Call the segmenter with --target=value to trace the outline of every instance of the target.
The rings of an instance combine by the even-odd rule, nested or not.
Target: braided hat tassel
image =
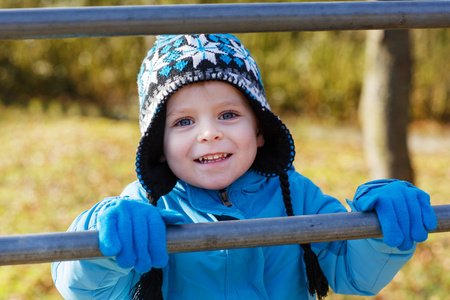
[[[303,258],[305,265],[308,284],[308,290],[311,295],[316,294],[319,300],[321,300],[327,296],[329,289],[328,281],[321,268],[318,259],[316,255],[312,250],[310,244],[301,244],[302,249],[304,250],[304,254]],[[287,173],[280,169],[280,184],[282,192],[284,205],[285,205],[287,216],[294,216],[290,193],[290,186]]]
[[[304,251],[304,255],[303,259],[305,264],[308,281],[308,290],[311,295],[316,294],[318,299],[320,300],[326,297],[328,293],[329,289],[328,281],[321,268],[316,255],[312,250],[310,244],[301,244],[301,246]]]

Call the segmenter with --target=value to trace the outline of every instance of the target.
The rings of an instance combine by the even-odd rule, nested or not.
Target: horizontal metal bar
[[[0,9],[0,39],[58,38],[71,37],[127,36],[192,33],[230,33],[284,31],[348,30],[377,29],[436,28],[450,27],[450,1],[366,1],[362,2],[326,2],[278,3],[222,4],[133,6],[52,8],[12,9]]]
[[[273,218],[176,225],[167,227],[167,246],[169,253],[175,253],[268,246],[321,242],[382,237],[381,229],[375,213],[344,213]],[[17,235],[0,237],[0,265],[8,265],[38,263],[57,261],[86,259],[105,258],[99,250],[98,231],[80,231],[78,232],[69,232]],[[450,231],[450,205],[434,206],[438,221],[438,228],[433,232],[441,232]]]

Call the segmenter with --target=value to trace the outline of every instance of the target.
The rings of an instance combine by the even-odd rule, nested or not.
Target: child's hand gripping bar
[[[167,226],[167,248],[169,253],[175,253],[240,248],[321,242],[343,240],[374,238],[382,236],[380,224],[375,213],[350,212],[352,213],[342,213],[258,219],[175,225]],[[99,250],[98,231],[79,231],[77,232],[68,232],[14,235],[0,237],[0,265],[6,265],[40,263],[55,261],[105,258]],[[450,231],[450,205],[433,206],[439,223],[435,232],[443,232]]]

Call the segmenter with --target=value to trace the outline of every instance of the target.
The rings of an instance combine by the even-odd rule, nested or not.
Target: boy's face
[[[258,123],[253,111],[245,97],[236,89],[227,83],[216,81],[189,84],[175,92],[167,103],[167,111],[164,136],[164,157],[173,173],[180,179],[190,184],[201,188],[218,190],[228,186],[247,171],[253,163],[257,152],[257,148],[264,145],[264,138],[258,127]]]

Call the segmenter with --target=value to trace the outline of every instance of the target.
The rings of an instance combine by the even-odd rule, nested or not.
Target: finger
[[[418,194],[419,189],[415,188],[408,188],[404,191],[405,199],[408,204],[408,209],[410,217],[411,223],[411,239],[417,242],[422,242],[426,240],[428,236],[428,232],[424,226],[422,215],[422,210],[419,204],[419,192]]]
[[[168,255],[166,243],[166,226],[159,212],[155,208],[154,214],[151,215],[151,218],[148,219],[149,237],[149,250],[152,262],[154,267],[158,268],[162,268],[167,264],[168,260]]]
[[[423,224],[428,231],[432,231],[436,229],[438,224],[436,215],[434,210],[431,205],[430,200],[430,195],[425,192],[421,190],[420,189],[420,193],[418,195],[419,204],[421,208]]]
[[[149,271],[152,267],[152,263],[149,251],[148,252],[149,234],[147,224],[147,219],[144,212],[136,215],[134,219],[132,220],[133,224],[134,248],[136,255],[136,259],[135,270],[140,273],[145,273]]]
[[[414,245],[414,241],[410,238],[406,239],[405,239],[403,243],[399,246],[397,248],[402,251],[407,251],[411,249]]]
[[[115,256],[119,253],[122,247],[118,234],[117,223],[117,215],[113,212],[108,213],[105,211],[99,215],[98,223],[99,235],[99,248],[103,255],[108,257]]]
[[[391,247],[397,247],[402,244],[403,240],[404,240],[403,233],[399,225],[395,209],[392,200],[384,198],[378,200],[375,204],[375,208],[382,230],[383,235],[383,239],[386,244]]]
[[[123,268],[129,268],[133,267],[136,261],[136,255],[134,251],[133,234],[133,230],[132,217],[130,213],[129,214],[130,208],[122,208],[122,210],[118,217],[118,224],[117,222],[119,236],[122,246],[121,252],[116,255],[116,260],[119,266]],[[128,203],[123,203],[124,207]]]
[[[411,218],[409,205],[408,201],[409,197],[415,197],[415,195],[410,195],[404,192],[410,189],[408,188],[405,189],[406,186],[402,182],[394,183],[402,186],[398,189],[398,193],[395,195],[396,199],[394,199],[394,207],[397,217],[399,225],[403,234],[403,241],[398,247],[398,249],[403,250],[408,250],[412,248],[414,244],[414,242],[411,236],[411,230],[412,222],[415,222]]]

